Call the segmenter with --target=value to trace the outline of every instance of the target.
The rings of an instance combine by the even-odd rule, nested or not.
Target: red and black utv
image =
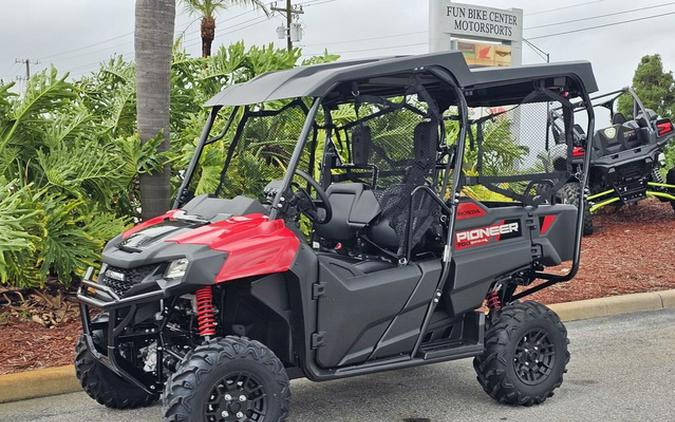
[[[649,197],[655,197],[662,201],[669,201],[675,211],[675,168],[667,169],[664,151],[675,135],[675,127],[669,118],[659,118],[653,110],[646,108],[635,92],[630,88],[623,89],[592,97],[592,104],[600,119],[605,115],[607,122],[591,137],[587,136],[582,127],[577,124],[573,129],[573,166],[583,166],[589,138],[592,143],[584,222],[584,234],[593,234],[593,213],[606,206],[618,207],[628,204],[632,204]],[[564,150],[566,144],[563,133],[558,130],[558,125],[564,125],[560,109],[550,109],[551,134],[560,149]],[[582,189],[578,180],[572,179],[561,190],[558,196],[561,202],[577,205],[578,191]],[[626,116],[618,110],[618,103],[623,100],[631,105],[632,114]],[[573,105],[576,113],[585,113],[586,104],[578,103]]]
[[[79,293],[84,332],[77,346],[76,371],[84,390],[99,402],[115,409],[144,405],[163,397],[163,420],[222,421],[278,421],[289,414],[289,379],[303,377],[320,381],[472,357],[479,381],[487,393],[502,403],[526,405],[541,403],[560,385],[569,358],[566,329],[552,311],[537,302],[518,300],[542,288],[572,279],[579,266],[582,214],[576,206],[554,203],[555,193],[574,176],[585,185],[588,159],[579,171],[571,166],[573,143],[569,141],[563,165],[554,166],[545,142],[549,107],[561,107],[567,140],[574,124],[571,100],[586,101],[597,86],[589,63],[581,62],[510,68],[469,70],[460,52],[323,64],[266,74],[246,83],[229,87],[209,101],[210,114],[171,211],[140,224],[110,241],[103,251],[101,271],[88,270]],[[571,260],[567,274],[545,270]],[[593,133],[593,111],[589,108],[587,133]]]

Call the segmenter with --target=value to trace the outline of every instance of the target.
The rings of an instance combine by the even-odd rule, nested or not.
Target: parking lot
[[[672,401],[675,396],[675,310],[660,311],[568,323],[571,341],[572,359],[562,387],[543,405],[529,408],[507,407],[493,402],[481,389],[476,381],[470,360],[459,361],[322,383],[299,380],[292,382],[293,399],[291,421],[553,421],[660,421],[675,420],[675,408]],[[159,406],[130,411],[112,411],[96,404],[82,392],[0,405],[0,420],[9,422],[32,421],[50,422],[91,421],[123,422],[160,420],[161,411]]]

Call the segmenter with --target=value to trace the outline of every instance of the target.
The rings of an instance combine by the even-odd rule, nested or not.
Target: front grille
[[[151,274],[158,265],[147,265],[129,269],[125,269],[117,267],[109,266],[104,273],[101,274],[99,283],[111,288],[118,296],[123,297],[130,288],[142,282],[144,278]],[[123,275],[124,280],[120,280],[108,276],[109,272],[114,272]]]

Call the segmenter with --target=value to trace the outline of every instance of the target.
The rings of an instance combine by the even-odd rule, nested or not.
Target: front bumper
[[[77,294],[77,297],[80,302],[100,309],[106,311],[159,300],[165,298],[165,293],[162,289],[138,294],[130,297],[121,298],[113,290],[106,286],[97,283],[91,279],[93,272],[93,267],[88,267]]]
[[[135,385],[151,395],[159,395],[160,382],[163,378],[161,371],[161,365],[158,365],[158,373],[154,376],[134,367],[121,357],[120,350],[121,340],[128,341],[135,338],[156,336],[158,340],[163,327],[147,328],[144,332],[133,334],[128,333],[139,305],[151,302],[157,302],[165,299],[165,292],[161,289],[143,293],[129,297],[121,298],[109,288],[92,280],[93,268],[89,267],[84,276],[77,294],[79,302],[83,333],[89,350],[96,360],[122,378]],[[107,321],[93,321],[90,315],[90,308],[107,313]],[[94,339],[94,332],[100,330],[105,334],[105,339],[101,338],[103,345],[96,346]],[[100,350],[104,346],[105,350]]]

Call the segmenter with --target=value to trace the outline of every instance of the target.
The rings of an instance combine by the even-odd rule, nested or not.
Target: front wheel
[[[123,379],[95,359],[88,346],[85,336],[83,334],[77,342],[75,365],[76,375],[85,392],[92,398],[106,407],[117,409],[126,409],[146,406],[151,404],[158,398],[153,395],[148,394],[137,386]]]
[[[273,422],[285,420],[288,415],[290,399],[290,390],[288,376],[282,363],[272,351],[257,341],[239,337],[230,336],[208,340],[187,355],[169,379],[164,390],[163,403],[163,421],[242,421]]]
[[[485,336],[485,352],[474,360],[474,366],[479,383],[492,398],[504,404],[528,406],[544,402],[562,383],[570,357],[567,346],[569,342],[566,329],[556,314],[544,305],[531,301],[522,303],[516,302],[506,306],[495,316]]]

